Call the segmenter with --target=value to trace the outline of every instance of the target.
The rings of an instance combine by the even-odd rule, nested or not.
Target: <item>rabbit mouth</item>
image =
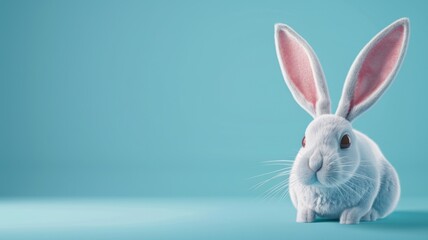
[[[307,180],[306,184],[309,185],[317,187],[324,187],[322,188],[334,187],[341,184],[342,183],[347,181],[347,179],[351,176],[347,176],[347,175],[337,171],[329,169],[320,169],[322,170],[316,172],[312,172],[312,173]]]
[[[327,187],[331,184],[328,184],[328,182],[326,182],[325,178],[322,173],[318,172],[314,172],[312,177],[311,180],[311,185],[321,187]]]
[[[346,171],[330,171],[332,170],[321,173],[320,172],[314,173],[314,179],[318,180],[316,181],[312,184],[321,187],[327,187],[331,188],[332,187],[336,187],[346,182],[353,176]]]
[[[345,182],[351,178],[356,165],[352,162],[348,156],[341,156],[337,154],[326,154],[319,158],[323,159],[320,163],[306,156],[300,156],[301,158],[296,159],[295,163],[294,172],[298,181],[303,185],[324,188],[328,188],[335,187]]]
[[[319,172],[315,172],[311,171],[311,172],[300,176],[299,179],[300,177],[301,182],[303,185],[321,187],[326,186],[325,182],[322,180],[321,179],[323,178]]]

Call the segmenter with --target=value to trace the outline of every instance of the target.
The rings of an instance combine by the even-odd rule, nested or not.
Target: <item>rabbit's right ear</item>
[[[284,79],[294,98],[301,107],[306,110],[309,114],[315,118],[317,116],[330,113],[330,100],[323,72],[320,64],[314,52],[308,43],[303,38],[287,25],[281,24],[275,24],[275,42],[277,55]]]

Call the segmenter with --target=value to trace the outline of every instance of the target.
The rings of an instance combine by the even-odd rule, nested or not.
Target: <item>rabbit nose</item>
[[[315,172],[319,171],[321,168],[323,163],[323,159],[321,154],[319,153],[315,153],[310,157],[309,162],[309,168]]]

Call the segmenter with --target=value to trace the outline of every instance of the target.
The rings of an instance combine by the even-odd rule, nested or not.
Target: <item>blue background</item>
[[[407,56],[395,81],[377,104],[352,124],[375,140],[401,177],[403,203],[428,197],[426,182],[427,159],[426,154],[426,135],[428,131],[426,58],[428,54],[428,24],[427,5],[422,1],[273,1],[152,1],[0,1],[0,196],[7,199],[64,198],[148,197],[165,199],[242,197],[259,198],[263,190],[250,191],[255,180],[247,178],[267,171],[261,161],[277,159],[292,159],[298,150],[303,133],[311,118],[293,100],[283,81],[274,48],[274,23],[281,22],[290,25],[308,41],[317,53],[326,75],[334,110],[337,105],[347,71],[361,48],[380,30],[400,17],[410,17],[411,34]],[[287,199],[290,214],[283,217],[292,224],[295,213]]]

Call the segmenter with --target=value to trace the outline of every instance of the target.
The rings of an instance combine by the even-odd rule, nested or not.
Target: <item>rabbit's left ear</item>
[[[406,17],[396,21],[377,34],[361,51],[353,63],[345,81],[341,99],[335,115],[341,116],[350,121],[366,110],[375,103],[390,84],[398,71],[406,52],[409,35],[409,21]]]

